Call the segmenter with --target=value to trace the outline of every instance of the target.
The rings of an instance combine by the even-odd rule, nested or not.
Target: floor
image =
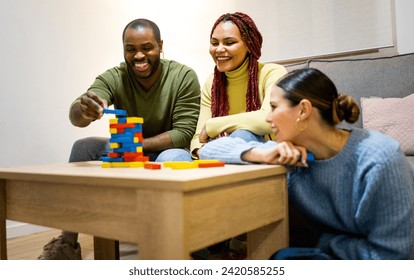
[[[42,253],[43,246],[49,242],[52,238],[60,235],[61,231],[59,230],[51,230],[20,237],[12,238],[7,240],[7,251],[9,260],[36,260],[38,256]],[[232,250],[225,250],[225,242],[218,243],[217,245],[211,246],[207,249],[203,249],[192,254],[192,258],[198,260],[204,260],[208,259],[212,260],[225,259],[234,259],[238,260],[246,258],[246,246],[245,241],[234,238],[228,243]],[[93,245],[93,237],[85,234],[79,234],[78,240],[81,245],[82,257],[83,260],[94,260]],[[120,242],[120,260],[136,260],[139,258],[136,244]]]
[[[52,230],[33,234],[27,236],[12,238],[7,240],[8,258],[10,260],[36,260],[39,255],[41,254],[43,246],[53,238],[59,236],[61,230]],[[85,234],[80,234],[78,239],[81,245],[83,260],[93,260],[94,256],[93,251],[93,237]],[[120,259],[131,260],[138,259],[137,245],[133,244],[120,242]]]

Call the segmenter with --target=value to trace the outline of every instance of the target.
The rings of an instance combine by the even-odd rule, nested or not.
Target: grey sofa
[[[290,71],[299,68],[308,67],[315,68],[320,70],[333,80],[339,91],[351,96],[360,104],[361,97],[404,97],[414,93],[414,53],[387,57],[329,60],[310,60],[304,63],[293,65],[288,65],[286,68]],[[414,165],[414,156],[406,156],[413,167]],[[362,127],[361,117],[355,126]]]

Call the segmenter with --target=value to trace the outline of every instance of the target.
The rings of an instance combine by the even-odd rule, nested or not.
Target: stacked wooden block
[[[135,117],[126,117],[126,111],[122,110],[113,110],[105,109],[103,113],[109,113],[116,114],[116,118],[110,119],[109,122],[111,138],[109,139],[111,151],[106,157],[101,158],[102,162],[101,166],[105,168],[124,167],[144,167],[145,163],[149,161],[149,157],[144,156],[142,144],[143,142],[142,126],[143,122],[143,118]]]
[[[149,156],[144,156],[143,149],[143,135],[142,130],[143,118],[137,117],[127,117],[126,110],[116,110],[104,109],[104,113],[109,114],[115,114],[116,118],[109,119],[109,125],[111,137],[109,141],[111,150],[107,156],[101,158],[102,161],[101,166],[104,168],[114,168],[121,167],[132,168],[161,169],[161,164],[157,163],[149,163]],[[215,159],[209,160],[196,160],[192,162],[188,161],[170,162],[164,162],[163,168],[180,169],[205,168],[212,167],[221,167],[225,166],[225,163]]]

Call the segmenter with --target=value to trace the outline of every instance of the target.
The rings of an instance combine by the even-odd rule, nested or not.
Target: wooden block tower
[[[104,113],[115,114],[117,118],[110,119],[109,122],[111,138],[109,139],[111,151],[106,157],[101,158],[102,162],[101,166],[104,168],[129,167],[144,167],[144,164],[149,161],[149,157],[143,155],[143,137],[142,130],[143,118],[135,117],[127,117],[125,110],[114,110],[104,109]]]

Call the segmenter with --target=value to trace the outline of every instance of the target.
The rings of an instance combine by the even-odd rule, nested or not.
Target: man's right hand
[[[80,103],[80,113],[82,114],[83,118],[88,119],[92,121],[99,119],[103,116],[103,109],[108,107],[107,105],[107,101],[102,99],[95,93],[91,91],[87,92],[81,96]]]
[[[99,119],[103,116],[103,109],[108,107],[108,103],[106,100],[102,99],[95,93],[91,91],[89,91],[82,95],[79,102],[74,103],[70,109],[70,115],[69,117],[72,124],[78,127],[85,127],[89,125],[93,121]]]

